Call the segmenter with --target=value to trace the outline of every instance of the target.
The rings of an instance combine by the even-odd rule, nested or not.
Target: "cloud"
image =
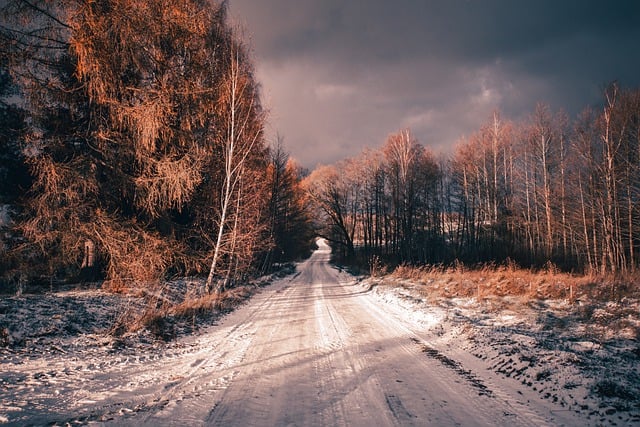
[[[429,109],[417,112],[411,114],[403,119],[402,124],[402,128],[410,128],[415,130],[419,130],[427,128],[433,126],[437,117],[437,112],[433,109]]]
[[[346,98],[356,93],[356,87],[352,85],[340,84],[325,83],[321,84],[314,89],[315,94],[318,99],[324,101],[331,101],[340,98]]]
[[[387,0],[273,0],[267,1],[231,0],[231,14],[245,25],[252,36],[258,77],[262,84],[265,102],[271,113],[271,134],[281,133],[289,150],[308,168],[358,154],[364,146],[380,146],[388,134],[409,126],[421,142],[437,151],[448,152],[460,137],[476,130],[499,108],[506,118],[518,119],[527,116],[539,101],[549,103],[554,110],[563,108],[573,115],[587,105],[600,101],[602,85],[616,78],[629,87],[640,85],[640,57],[635,53],[640,35],[640,2],[607,3],[594,0],[540,0],[535,2],[446,0],[433,1]]]

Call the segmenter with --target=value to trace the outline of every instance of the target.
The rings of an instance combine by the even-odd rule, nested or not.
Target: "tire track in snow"
[[[193,375],[185,377],[167,397],[171,401],[170,412],[163,407],[161,413],[151,415],[145,420],[145,424],[153,425],[159,420],[165,419],[177,413],[182,415],[181,419],[192,419],[192,424],[201,424],[206,419],[212,419],[216,414],[222,396],[242,370],[248,352],[254,347],[259,329],[259,319],[266,313],[275,311],[273,307],[278,305],[278,300],[291,291],[289,281],[285,281],[255,298],[253,307],[243,307],[225,318],[224,323],[234,324],[224,333],[216,332],[206,335],[207,342],[213,344],[204,348],[204,361],[197,365],[193,371]],[[257,399],[247,401],[247,409],[260,413],[261,409]],[[176,398],[178,391],[183,394]]]
[[[410,313],[401,307],[380,301],[353,281],[340,281],[348,276],[328,266],[328,250],[319,251],[306,263],[301,264],[299,274],[265,289],[247,304],[227,316],[216,326],[176,348],[166,351],[160,359],[125,358],[100,365],[78,364],[88,370],[77,375],[90,381],[86,391],[75,395],[95,398],[92,402],[76,403],[70,408],[84,411],[68,423],[112,420],[121,425],[389,425],[476,425],[543,426],[553,417],[545,418],[503,390],[500,382],[489,374],[478,371],[480,365],[470,362],[463,353],[444,352],[426,338],[427,333],[412,321]],[[34,373],[30,380],[43,380],[47,377]],[[105,373],[95,374],[104,365]]]
[[[373,318],[385,323],[397,331],[399,336],[404,336],[408,343],[423,354],[425,347],[433,356],[436,352],[442,356],[436,357],[425,357],[424,361],[432,360],[439,363],[428,368],[431,383],[436,379],[450,397],[457,396],[466,396],[465,410],[470,411],[474,413],[473,421],[479,425],[530,426],[545,426],[551,424],[531,409],[514,400],[514,398],[503,392],[495,385],[490,388],[478,374],[465,368],[461,363],[446,356],[423,340],[415,337],[420,336],[409,323],[403,320],[402,309],[396,306],[391,306],[379,301],[370,291],[360,302]],[[451,372],[455,372],[455,368],[464,375],[451,376]],[[451,402],[443,400],[444,406],[448,406]],[[460,387],[463,380],[467,387]],[[501,418],[496,418],[496,414],[501,414]],[[405,351],[412,351],[402,346]],[[453,420],[443,421],[444,424]]]
[[[490,397],[494,397],[493,391],[488,388],[481,379],[476,376],[472,371],[463,368],[462,364],[448,357],[436,349],[412,336],[411,341],[418,345],[423,353],[427,354],[428,356],[441,362],[446,367],[451,369],[458,375],[464,378],[474,387],[478,390],[478,394]]]

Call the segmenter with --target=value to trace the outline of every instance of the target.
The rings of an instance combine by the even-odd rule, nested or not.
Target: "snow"
[[[356,278],[327,265],[328,248],[322,244],[312,259],[299,265],[297,273],[276,281],[253,296],[251,302],[222,317],[213,317],[209,323],[176,325],[176,339],[164,343],[149,331],[120,335],[113,328],[128,309],[144,309],[143,298],[109,294],[97,288],[0,298],[0,425],[116,424],[121,425],[310,425],[640,425],[640,346],[638,342],[640,303],[627,298],[615,303],[520,300],[512,297],[427,299],[416,284],[385,278]],[[186,279],[176,286],[193,286]]]
[[[382,302],[402,307],[407,312],[403,317],[426,329],[425,339],[438,349],[456,355],[475,371],[488,371],[502,382],[511,383],[515,390],[529,400],[541,398],[552,403],[558,411],[572,411],[589,424],[606,425],[640,425],[640,350],[639,335],[640,303],[636,300],[624,299],[617,303],[582,302],[576,305],[563,301],[537,301],[526,303],[510,297],[498,298],[493,301],[479,301],[474,298],[442,299],[435,304],[424,301],[414,287],[401,286],[387,278],[388,284],[381,280],[369,279],[362,285],[374,288],[374,295]],[[494,310],[491,306],[499,306],[501,310]],[[436,323],[426,319],[440,319]]]

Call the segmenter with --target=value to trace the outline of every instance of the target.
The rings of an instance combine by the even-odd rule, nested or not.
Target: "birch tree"
[[[159,282],[168,269],[185,273],[207,273],[212,262],[208,252],[214,247],[219,255],[222,244],[239,254],[243,226],[246,205],[238,200],[262,200],[265,192],[250,183],[257,170],[264,174],[266,152],[261,140],[261,113],[247,51],[235,38],[226,21],[226,3],[166,0],[109,0],[100,2],[7,0],[3,6],[2,47],[0,51],[17,81],[26,102],[30,123],[25,149],[34,178],[24,230],[32,243],[52,264],[71,269],[81,267],[88,247],[93,247],[111,284],[116,287],[133,282]],[[216,222],[230,238],[218,241],[209,235],[222,205],[225,220]],[[226,265],[238,265],[238,257],[228,257]],[[261,218],[262,212],[251,212],[246,218]]]
[[[407,128],[388,137],[383,150],[385,158],[392,200],[394,232],[392,240],[396,253],[400,254],[401,259],[409,260],[411,256],[411,250],[413,237],[417,188],[417,175],[419,168],[419,163],[423,154],[423,149]]]
[[[218,104],[220,108],[219,114],[223,117],[223,131],[220,143],[223,164],[222,183],[220,188],[219,205],[217,212],[217,229],[206,286],[207,291],[221,292],[222,288],[221,282],[214,288],[214,280],[220,269],[220,260],[224,251],[224,238],[226,232],[231,232],[230,246],[227,251],[233,259],[235,255],[236,233],[242,197],[242,186],[248,160],[262,144],[262,114],[256,85],[253,79],[251,67],[239,42],[232,38],[227,48],[229,64],[227,73],[223,76],[224,82]],[[234,202],[236,215],[233,226],[229,224]]]

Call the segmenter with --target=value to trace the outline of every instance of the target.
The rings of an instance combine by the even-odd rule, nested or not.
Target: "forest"
[[[204,276],[208,293],[217,293],[242,281],[270,270],[273,266],[308,254],[313,240],[305,194],[299,184],[301,171],[280,145],[270,149],[263,133],[267,112],[261,107],[259,83],[255,79],[250,51],[228,19],[226,2],[164,0],[64,1],[11,1],[5,2],[1,12],[0,149],[0,205],[1,211],[0,280],[3,290],[16,290],[38,281],[49,287],[61,283],[104,280],[103,288],[119,291],[153,285],[169,277]]]
[[[360,156],[316,169],[305,181],[312,201],[324,214],[328,224],[325,233],[340,250],[341,256],[362,265],[443,264],[513,263],[528,268],[551,267],[569,272],[600,275],[616,275],[634,272],[639,265],[640,231],[640,90],[624,89],[614,82],[604,90],[602,105],[587,108],[573,121],[562,111],[553,112],[546,104],[538,104],[527,119],[517,122],[503,118],[496,110],[479,130],[457,142],[452,156],[437,156],[424,146],[406,129],[390,135],[380,149],[367,149]]]
[[[478,131],[459,140],[451,154],[435,154],[405,128],[389,136],[381,148],[366,149],[359,156],[307,172],[290,158],[280,138],[270,144],[264,133],[269,114],[263,107],[249,47],[228,20],[226,3],[191,0],[30,1],[10,0],[2,5],[0,93],[0,288],[13,292],[28,283],[57,284],[100,280],[108,290],[119,291],[156,283],[171,277],[206,276],[206,292],[216,293],[310,253],[315,235],[329,239],[340,261],[365,267],[436,264],[514,263],[525,268],[550,267],[582,274],[633,274],[640,261],[640,91],[612,83],[604,90],[601,105],[587,107],[576,119],[539,103],[526,120],[512,121],[495,111]]]

